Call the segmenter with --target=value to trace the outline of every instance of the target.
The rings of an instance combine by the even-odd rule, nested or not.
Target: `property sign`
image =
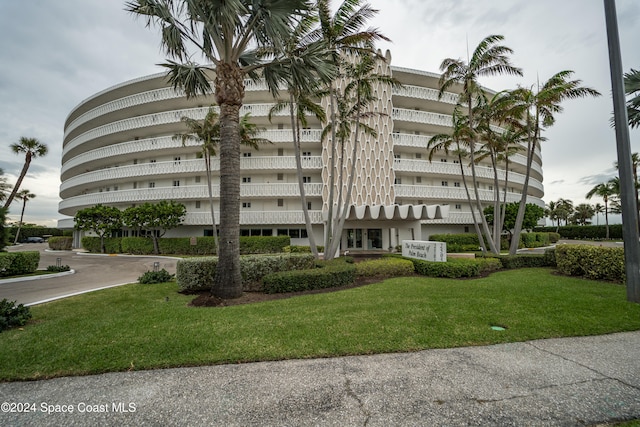
[[[446,262],[447,258],[446,243],[444,242],[425,241],[407,240],[402,240],[402,255],[405,257],[415,258],[427,261],[442,262]]]

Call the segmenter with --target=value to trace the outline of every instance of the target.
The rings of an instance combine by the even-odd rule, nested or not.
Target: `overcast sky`
[[[603,0],[369,0],[381,13],[372,23],[393,41],[379,45],[383,50],[391,49],[392,65],[436,72],[444,58],[464,58],[487,34],[505,35],[504,44],[514,49],[513,63],[523,69],[524,77],[492,77],[481,81],[485,86],[497,90],[534,85],[538,78],[542,83],[559,70],[575,70],[574,77],[603,94],[601,98],[567,101],[554,126],[548,130],[542,150],[546,202],[563,197],[581,204],[588,189],[615,176],[613,162],[617,160],[615,135],[609,124],[612,108],[608,55]],[[0,165],[11,184],[15,181],[25,158],[13,154],[8,147],[22,136],[36,138],[49,146],[49,155],[34,160],[22,186],[38,195],[27,204],[25,221],[54,227],[62,216],[58,212],[61,156],[64,120],[73,107],[92,94],[124,81],[162,71],[156,64],[165,61],[160,49],[158,29],[146,29],[143,22],[124,11],[124,0],[0,0]],[[617,0],[617,4],[624,71],[640,68],[640,0]],[[640,131],[631,131],[631,150],[640,151]],[[21,203],[13,202],[9,217],[18,219]]]

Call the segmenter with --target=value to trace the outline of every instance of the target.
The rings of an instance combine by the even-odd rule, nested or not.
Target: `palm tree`
[[[7,177],[4,176],[4,172],[0,167],[0,201],[5,201],[8,196],[9,191],[12,187],[11,184],[7,183]]]
[[[550,201],[547,205],[545,209],[545,216],[549,218],[551,221],[553,227],[554,221],[558,221],[558,228],[559,226],[559,221],[557,207],[557,203],[554,201]],[[556,231],[557,233],[557,228]]]
[[[632,128],[640,127],[640,70],[631,69],[630,72],[624,74],[625,93],[630,96],[633,97],[627,101],[627,110],[629,125]]]
[[[32,159],[46,155],[48,151],[47,145],[40,142],[35,138],[31,138],[21,137],[18,143],[11,144],[10,149],[16,154],[25,153],[25,161],[23,167],[14,187],[5,202],[4,206],[5,210],[9,207],[15,197],[28,170]]]
[[[26,205],[27,201],[36,197],[37,196],[26,189],[24,189],[16,194],[16,198],[20,199],[23,205],[22,207],[21,214],[19,222],[14,241],[16,245],[19,239],[19,234],[23,223],[23,219]]]
[[[269,112],[270,122],[274,114],[288,107],[290,116],[297,175],[301,204],[311,251],[314,257],[318,258],[318,251],[309,213],[304,183],[301,155],[300,138],[300,128],[308,126],[307,115],[313,115],[322,123],[326,122],[326,114],[323,108],[311,98],[321,96],[320,87],[326,85],[335,78],[336,69],[329,59],[329,53],[321,41],[313,40],[312,33],[313,27],[318,21],[318,16],[307,16],[298,23],[291,33],[285,44],[283,52],[276,52],[278,59],[278,65],[265,70],[265,79],[274,81],[269,86],[276,89],[282,82],[286,87],[289,95],[288,100],[279,100]]]
[[[573,213],[574,209],[573,201],[568,199],[560,198],[556,203],[556,209],[558,220],[558,226],[560,225],[560,221],[564,219],[565,225],[568,225],[568,221],[571,214]]]
[[[514,52],[509,48],[498,44],[505,38],[500,35],[490,35],[480,42],[467,62],[460,59],[446,58],[441,64],[439,69],[443,72],[440,79],[440,98],[451,87],[455,85],[461,85],[462,89],[458,103],[467,105],[469,127],[474,131],[477,125],[472,107],[477,104],[476,100],[483,92],[478,80],[481,77],[505,74],[522,76],[522,71],[511,64],[507,55]],[[484,212],[476,183],[476,150],[477,136],[469,139],[469,152],[473,186],[475,195],[475,200],[479,213]],[[491,253],[499,254],[499,250],[493,241],[485,216],[481,214],[482,227],[489,244]]]
[[[374,42],[378,40],[390,40],[374,28],[362,29],[368,20],[374,17],[378,11],[371,8],[369,4],[363,4],[362,0],[344,0],[332,16],[331,11],[330,0],[318,0],[317,4],[320,23],[320,27],[313,37],[324,42],[329,52],[332,62],[337,69],[341,68],[346,56],[353,55],[363,52],[374,52]],[[337,139],[337,126],[333,126],[331,132],[330,145],[328,214],[325,232],[325,258],[334,256],[326,250],[331,246],[334,228],[334,209],[336,173]],[[329,85],[329,109],[330,113],[329,122],[335,124],[337,112],[335,86],[332,80]]]
[[[596,216],[596,225],[599,225],[599,214],[606,212],[604,206],[599,203],[597,203],[592,207],[594,208],[594,212]]]
[[[398,87],[400,82],[388,75],[380,74],[373,72],[380,58],[368,52],[363,52],[355,55],[353,62],[345,64],[345,76],[349,82],[345,87],[343,96],[339,103],[345,110],[338,108],[340,112],[340,120],[344,125],[346,131],[340,140],[340,160],[338,184],[340,188],[337,202],[336,217],[338,222],[333,231],[329,251],[325,251],[325,259],[334,255],[337,251],[340,243],[342,232],[351,201],[357,156],[357,152],[361,130],[365,135],[377,138],[377,132],[363,121],[371,117],[382,115],[383,113],[369,111],[369,105],[377,100],[373,87],[374,83],[379,83],[391,87]],[[346,169],[342,166],[346,155],[344,151],[346,139],[350,137],[352,126],[354,137],[352,143],[351,163]],[[347,191],[343,201],[342,193],[344,186],[344,173],[348,176]]]
[[[429,161],[431,162],[434,154],[439,151],[443,151],[448,155],[452,148],[454,153],[458,158],[458,161],[465,191],[471,212],[473,223],[483,254],[487,252],[485,241],[482,234],[472,201],[463,164],[463,158],[467,158],[467,153],[462,146],[468,146],[468,141],[473,137],[473,133],[468,126],[467,117],[462,114],[459,106],[455,106],[452,118],[452,133],[448,134],[444,133],[435,135],[430,138],[427,147],[429,150]]]
[[[132,0],[125,5],[128,11],[146,18],[146,25],[157,24],[161,29],[163,47],[168,56],[174,59],[162,65],[168,69],[169,81],[177,88],[183,88],[188,98],[212,92],[220,109],[220,238],[219,257],[212,293],[221,298],[234,298],[242,295],[242,281],[239,259],[240,179],[240,109],[243,103],[246,77],[257,79],[259,70],[271,63],[263,54],[263,48],[270,52],[281,50],[283,43],[296,20],[310,12],[310,3],[305,0],[246,0],[224,1],[190,0]],[[191,46],[212,66],[201,66],[191,61]],[[207,77],[213,73],[213,88]]]
[[[563,111],[561,102],[567,99],[575,99],[590,96],[600,96],[599,92],[594,89],[581,86],[581,80],[570,80],[573,71],[565,70],[557,73],[541,86],[538,84],[537,91],[527,88],[519,88],[514,91],[514,95],[520,99],[520,105],[527,132],[527,164],[524,182],[512,240],[509,255],[515,255],[518,248],[518,244],[525,212],[529,181],[531,173],[533,160],[539,143],[543,140],[542,131],[555,123],[554,115]]]
[[[576,223],[583,226],[588,224],[595,213],[595,211],[592,205],[583,203],[576,206],[573,213],[572,218]]]
[[[609,230],[608,215],[609,209],[608,205],[610,198],[616,194],[615,184],[611,180],[607,182],[599,184],[593,187],[585,196],[587,199],[591,199],[595,195],[596,195],[602,198],[604,202],[604,209],[606,229],[606,238],[609,239]]]

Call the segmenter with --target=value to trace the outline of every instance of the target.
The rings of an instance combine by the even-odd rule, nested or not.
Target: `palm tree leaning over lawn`
[[[177,88],[183,88],[188,98],[213,92],[220,111],[220,238],[219,257],[212,293],[221,298],[234,298],[242,295],[242,279],[240,271],[239,232],[240,204],[240,111],[245,93],[244,78],[258,79],[258,72],[271,62],[261,54],[263,47],[269,51],[280,50],[294,23],[310,11],[311,3],[305,0],[241,0],[229,1],[187,0],[133,0],[126,3],[126,9],[134,14],[146,17],[146,26],[156,24],[161,28],[162,46],[169,57],[174,59],[162,65],[168,69],[169,81]],[[202,66],[190,61],[194,53],[201,55],[214,66]],[[214,73],[213,88],[208,80],[209,73]],[[197,52],[191,52],[191,47],[195,47]]]
[[[14,244],[17,244],[19,239],[19,234],[23,223],[23,219],[27,201],[36,197],[36,195],[32,193],[27,189],[24,189],[16,194],[16,198],[22,200],[22,207],[21,214],[19,222],[14,241]]]
[[[336,68],[330,60],[329,52],[322,41],[314,40],[311,34],[319,20],[318,16],[307,16],[301,20],[291,32],[290,37],[285,41],[283,52],[276,52],[278,59],[278,64],[265,70],[264,76],[266,80],[273,80],[269,87],[278,88],[281,81],[287,89],[289,100],[279,100],[270,111],[268,118],[272,120],[274,115],[288,107],[289,111],[294,147],[294,152],[301,205],[311,252],[315,258],[319,257],[318,250],[310,218],[304,183],[300,141],[302,128],[308,126],[307,115],[315,116],[322,123],[326,123],[326,114],[323,108],[312,99],[321,97],[320,88],[329,84],[336,77]],[[277,98],[277,92],[272,90],[272,94]]]
[[[20,174],[11,192],[5,201],[4,208],[7,209],[10,205],[15,197],[28,170],[32,159],[46,155],[48,151],[47,145],[40,142],[34,138],[21,137],[18,143],[11,144],[10,149],[16,154],[25,153],[25,161]]]
[[[561,102],[567,99],[575,99],[590,96],[600,96],[599,92],[594,89],[581,86],[581,80],[570,80],[574,71],[566,70],[557,73],[542,85],[538,85],[537,92],[530,88],[519,88],[512,92],[521,101],[522,115],[527,131],[527,163],[524,182],[512,240],[509,253],[514,256],[518,248],[518,244],[522,228],[526,206],[528,189],[533,160],[539,143],[543,140],[542,131],[556,123],[554,114],[562,112]]]
[[[596,195],[602,198],[604,202],[604,209],[606,229],[606,239],[609,239],[609,230],[608,215],[609,209],[608,205],[610,197],[616,194],[615,189],[613,184],[610,180],[609,182],[599,184],[592,188],[585,196],[587,199],[591,199],[595,195]]]
[[[339,70],[347,56],[357,54],[361,52],[374,52],[374,42],[378,40],[390,40],[374,28],[362,29],[367,21],[375,16],[378,11],[371,8],[369,4],[363,4],[362,0],[344,0],[332,16],[330,0],[317,0],[320,27],[314,36],[317,40],[322,40],[329,51],[333,65]],[[335,254],[329,254],[327,249],[331,246],[331,241],[334,229],[334,219],[335,182],[337,147],[338,142],[335,132],[338,126],[334,126],[331,134],[330,149],[328,212],[324,243],[325,249],[325,258],[332,258]],[[336,120],[336,97],[334,81],[329,83],[329,122],[333,124]]]
[[[457,84],[463,86],[458,102],[462,105],[466,104],[468,111],[468,120],[469,128],[475,131],[477,123],[473,113],[473,106],[477,104],[476,100],[483,92],[478,80],[481,77],[505,74],[522,76],[522,71],[511,64],[507,55],[514,52],[509,48],[498,44],[505,38],[500,35],[490,35],[480,42],[467,62],[460,59],[446,58],[441,64],[440,69],[443,73],[439,83],[440,87],[439,98],[443,96],[446,90]],[[498,254],[499,250],[492,238],[486,219],[482,214],[483,210],[477,186],[476,167],[476,153],[477,135],[469,139],[469,152],[473,186],[477,210],[481,213],[482,228],[489,244],[489,248],[492,253]]]
[[[624,74],[625,93],[629,96],[633,96],[627,101],[627,110],[629,125],[632,128],[636,128],[640,127],[640,70],[631,69],[630,72]]]
[[[477,235],[482,252],[486,254],[487,250],[482,234],[470,193],[463,163],[463,159],[467,158],[468,153],[463,147],[468,145],[473,133],[468,126],[468,117],[462,114],[459,105],[454,108],[452,116],[452,133],[448,134],[444,133],[435,135],[430,138],[426,148],[429,150],[429,161],[432,162],[433,157],[436,152],[443,151],[448,155],[453,148],[454,155],[457,156],[463,182],[472,217],[473,224]]]

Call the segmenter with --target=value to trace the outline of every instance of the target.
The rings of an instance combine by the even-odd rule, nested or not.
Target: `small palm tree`
[[[48,151],[47,145],[40,142],[34,138],[21,137],[18,143],[11,144],[10,149],[16,154],[25,153],[25,161],[23,167],[14,187],[5,202],[4,206],[5,210],[9,207],[16,195],[29,168],[32,159],[46,155]]]
[[[599,214],[604,213],[604,206],[599,203],[597,203],[592,207],[594,208],[594,212],[596,216],[596,225],[599,225]]]
[[[588,224],[591,220],[595,213],[595,211],[592,205],[583,203],[576,206],[573,213],[572,217],[573,221],[578,224],[583,226]]]
[[[617,194],[614,182],[610,181],[599,184],[593,187],[585,196],[587,199],[591,199],[595,195],[596,195],[602,198],[604,202],[604,209],[606,229],[606,238],[609,239],[609,228],[608,217],[609,207],[608,205],[611,197]]]
[[[24,189],[16,194],[16,198],[22,200],[22,207],[21,214],[19,222],[14,241],[16,245],[19,239],[19,235],[23,223],[23,219],[27,201],[36,197],[37,196],[26,189]]]

